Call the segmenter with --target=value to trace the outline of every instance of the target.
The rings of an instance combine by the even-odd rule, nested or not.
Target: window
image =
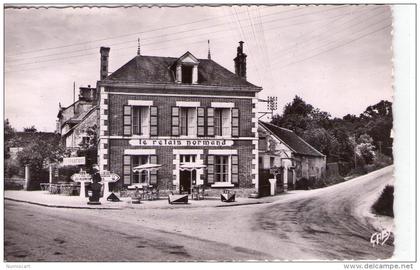
[[[196,159],[196,155],[180,155],[180,163],[184,163],[189,162],[195,163]]]
[[[133,113],[132,117],[133,121],[132,122],[133,134],[136,135],[148,135],[149,127],[149,107],[143,106],[133,106]]]
[[[185,83],[192,84],[192,80],[193,66],[186,65],[182,65],[182,83]]]
[[[148,175],[147,171],[143,171],[141,172],[133,172],[133,184],[142,183],[148,183]],[[141,155],[137,156],[132,156],[132,168],[143,164],[147,164],[148,162],[148,156],[146,155]]]
[[[215,135],[218,136],[230,136],[231,134],[230,108],[215,108],[214,113],[214,125]]]
[[[216,182],[228,182],[229,180],[228,161],[229,160],[228,156],[215,156],[214,173]]]
[[[187,108],[181,108],[180,111],[180,131],[181,131],[180,135],[183,136],[192,136],[196,135],[196,126],[197,122],[196,117],[196,108],[189,108],[185,107]]]
[[[270,168],[273,168],[274,166],[275,158],[274,157],[270,157]]]

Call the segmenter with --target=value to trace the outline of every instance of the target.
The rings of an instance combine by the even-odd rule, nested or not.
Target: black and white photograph
[[[281,268],[284,262],[336,262],[343,269],[412,269],[416,259],[416,182],[411,151],[416,151],[412,138],[414,113],[414,83],[404,88],[397,84],[415,71],[402,72],[409,64],[400,64],[401,55],[416,62],[413,44],[397,43],[415,35],[414,25],[406,26],[414,20],[416,5],[372,4],[39,4],[9,4],[3,6],[4,26],[3,100],[4,120],[3,262],[8,268],[32,266],[24,263],[115,262],[277,262]]]

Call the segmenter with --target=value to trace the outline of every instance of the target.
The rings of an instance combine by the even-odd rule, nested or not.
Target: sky
[[[247,80],[264,89],[258,96],[263,99],[269,96],[278,96],[278,114],[297,95],[315,107],[328,112],[334,117],[341,117],[349,113],[359,115],[368,107],[384,99],[392,102],[393,92],[392,63],[392,12],[389,6],[367,5],[323,5],[319,6],[287,5],[268,6],[260,5],[225,5],[227,6],[153,7],[75,8],[19,9],[5,8],[5,116],[17,130],[34,125],[39,131],[54,131],[59,105],[68,106],[73,102],[73,81],[76,86],[76,95],[80,86],[95,85],[99,78],[100,46],[110,46],[109,71],[114,71],[136,56],[139,37],[142,55],[181,57],[187,50],[198,58],[207,58],[209,39],[212,60],[234,72],[234,59],[239,40],[245,41],[244,50],[247,55]],[[260,103],[259,110],[265,112],[265,103]]]

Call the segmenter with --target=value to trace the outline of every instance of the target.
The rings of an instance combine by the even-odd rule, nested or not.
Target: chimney
[[[101,80],[105,79],[108,75],[108,60],[110,48],[108,47],[101,47],[100,50],[101,59],[100,60],[100,80]]]
[[[243,52],[243,41],[241,41],[240,40],[239,45],[237,48],[237,55],[235,59],[234,57],[235,69],[235,73],[239,76],[244,79],[246,79],[246,59],[247,55],[244,53]]]

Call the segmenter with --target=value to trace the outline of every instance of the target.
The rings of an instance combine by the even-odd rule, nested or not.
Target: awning
[[[158,170],[163,166],[160,164],[154,164],[146,163],[148,164],[144,164],[134,167],[133,170],[134,172],[149,171],[153,171]]]
[[[184,163],[183,162],[180,166],[180,170],[186,170],[191,171],[201,169],[205,169],[206,167],[206,165],[198,163],[188,162]]]

